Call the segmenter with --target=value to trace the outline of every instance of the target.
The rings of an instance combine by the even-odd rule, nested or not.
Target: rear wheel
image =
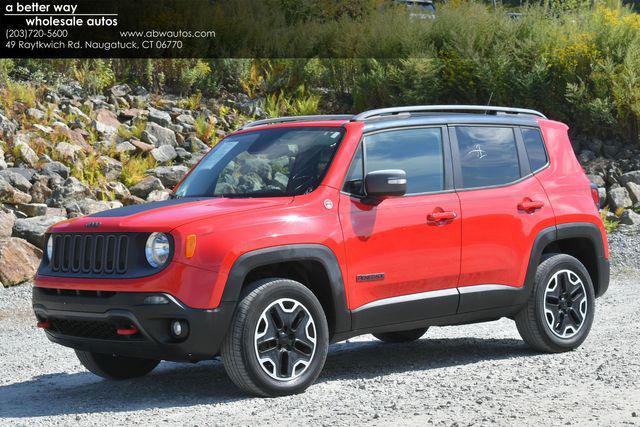
[[[378,333],[374,333],[373,336],[379,340],[388,343],[406,343],[415,341],[419,339],[427,332],[428,328],[420,328],[411,330],[390,332]]]
[[[133,378],[143,376],[149,373],[159,364],[159,360],[135,358],[77,350],[75,352],[82,365],[88,370],[93,373],[104,378],[117,380]]]
[[[516,325],[521,336],[530,346],[537,350],[547,352],[560,352],[573,350],[581,345],[589,334],[595,314],[595,297],[594,288],[588,272],[582,263],[574,257],[564,254],[558,254],[551,256],[539,265],[536,274],[534,288],[531,293],[528,303],[516,317]]]
[[[252,394],[263,396],[278,396],[300,393],[312,384],[321,372],[326,359],[329,337],[327,322],[321,305],[313,293],[300,283],[285,279],[267,279],[251,285],[238,305],[229,331],[223,343],[221,352],[225,368],[233,382],[242,389]]]

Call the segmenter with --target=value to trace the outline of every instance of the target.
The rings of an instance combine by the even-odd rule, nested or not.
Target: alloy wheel
[[[574,337],[580,330],[584,324],[587,317],[588,304],[586,288],[583,282],[577,274],[570,270],[560,270],[553,275],[547,284],[544,297],[544,307],[546,322],[553,334],[560,338],[567,339]]]
[[[260,366],[271,378],[281,381],[288,381],[298,377],[306,371],[312,361],[316,348],[316,329],[314,321],[308,309],[298,301],[288,298],[281,298],[270,304],[263,312],[258,321],[254,337],[255,353]]]

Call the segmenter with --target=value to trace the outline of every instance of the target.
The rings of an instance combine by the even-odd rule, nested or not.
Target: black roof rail
[[[353,115],[308,115],[306,116],[298,116],[282,117],[265,119],[252,122],[246,124],[240,129],[246,129],[259,126],[293,122],[312,121],[334,121],[349,120],[353,118]]]
[[[544,114],[538,111],[529,109],[504,107],[490,106],[456,105],[428,105],[424,106],[411,106],[377,109],[364,112],[354,116],[350,121],[364,121],[368,119],[378,118],[402,114],[421,113],[469,112],[485,113],[483,114],[491,113],[496,114],[500,113],[507,114],[521,114],[535,116],[545,119],[548,119]]]

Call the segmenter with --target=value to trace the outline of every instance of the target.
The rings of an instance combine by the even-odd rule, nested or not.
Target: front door
[[[353,160],[339,205],[340,219],[343,231],[348,265],[348,283],[350,307],[353,311],[354,329],[413,321],[455,313],[458,302],[457,284],[460,270],[461,215],[458,195],[453,193],[447,130],[441,127],[427,127],[387,131],[366,135]],[[363,197],[363,176],[368,172],[387,169],[401,169],[406,172],[408,189],[406,196],[388,198],[376,204],[367,204]]]

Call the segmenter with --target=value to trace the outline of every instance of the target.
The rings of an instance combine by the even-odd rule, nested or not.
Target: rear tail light
[[[601,208],[600,203],[600,199],[597,185],[592,183],[591,186],[591,194],[594,202],[597,208],[599,209]]]

